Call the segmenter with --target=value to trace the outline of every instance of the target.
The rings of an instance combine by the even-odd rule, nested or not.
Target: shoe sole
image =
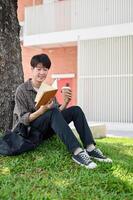
[[[95,166],[91,167],[85,165],[79,162],[72,157],[72,158],[74,161],[75,162],[80,165],[83,166],[88,169],[94,169],[98,166],[95,164]]]
[[[96,160],[100,162],[112,163],[112,160],[102,159],[94,157],[89,156],[91,157],[91,158]]]

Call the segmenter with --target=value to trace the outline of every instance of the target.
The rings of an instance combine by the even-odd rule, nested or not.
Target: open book
[[[35,100],[36,103],[35,108],[39,109],[38,108],[42,105],[45,105],[46,104],[54,97],[57,92],[58,89],[53,87],[53,86],[43,83],[42,83],[37,93]]]

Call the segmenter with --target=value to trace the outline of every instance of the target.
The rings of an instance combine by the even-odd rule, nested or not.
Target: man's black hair
[[[35,68],[37,65],[38,64],[40,63],[45,67],[49,69],[50,69],[51,65],[51,62],[47,54],[40,54],[33,56],[30,63],[33,68]]]

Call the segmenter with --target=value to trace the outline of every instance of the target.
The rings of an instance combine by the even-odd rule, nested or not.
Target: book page
[[[44,105],[48,103],[55,95],[57,91],[57,89],[55,89],[53,90],[44,92],[43,96],[42,94],[41,100],[40,98],[39,100],[36,104],[35,107],[38,108],[42,105]]]
[[[42,83],[37,93],[35,100],[35,102],[38,102],[42,97],[45,92],[54,90],[56,89],[52,87],[52,86],[45,83]]]
[[[42,105],[43,105],[47,104],[53,97],[54,99],[54,97],[58,90],[59,89],[55,88],[56,85],[54,85],[54,87],[45,83],[43,82],[40,87],[37,93],[35,100],[36,103],[35,108],[39,109],[38,108]]]

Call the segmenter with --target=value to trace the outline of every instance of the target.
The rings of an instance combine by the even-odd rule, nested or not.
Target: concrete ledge
[[[99,124],[90,124],[89,126],[92,132],[94,138],[102,138],[106,137],[107,132],[106,125],[101,123],[97,123]],[[75,128],[73,127],[75,126],[71,127],[73,131],[76,136],[77,138],[78,136],[78,134]]]
[[[107,131],[106,125],[101,123],[102,124],[98,123],[100,124],[91,124],[90,127],[91,130],[94,138],[102,138],[106,137]]]

